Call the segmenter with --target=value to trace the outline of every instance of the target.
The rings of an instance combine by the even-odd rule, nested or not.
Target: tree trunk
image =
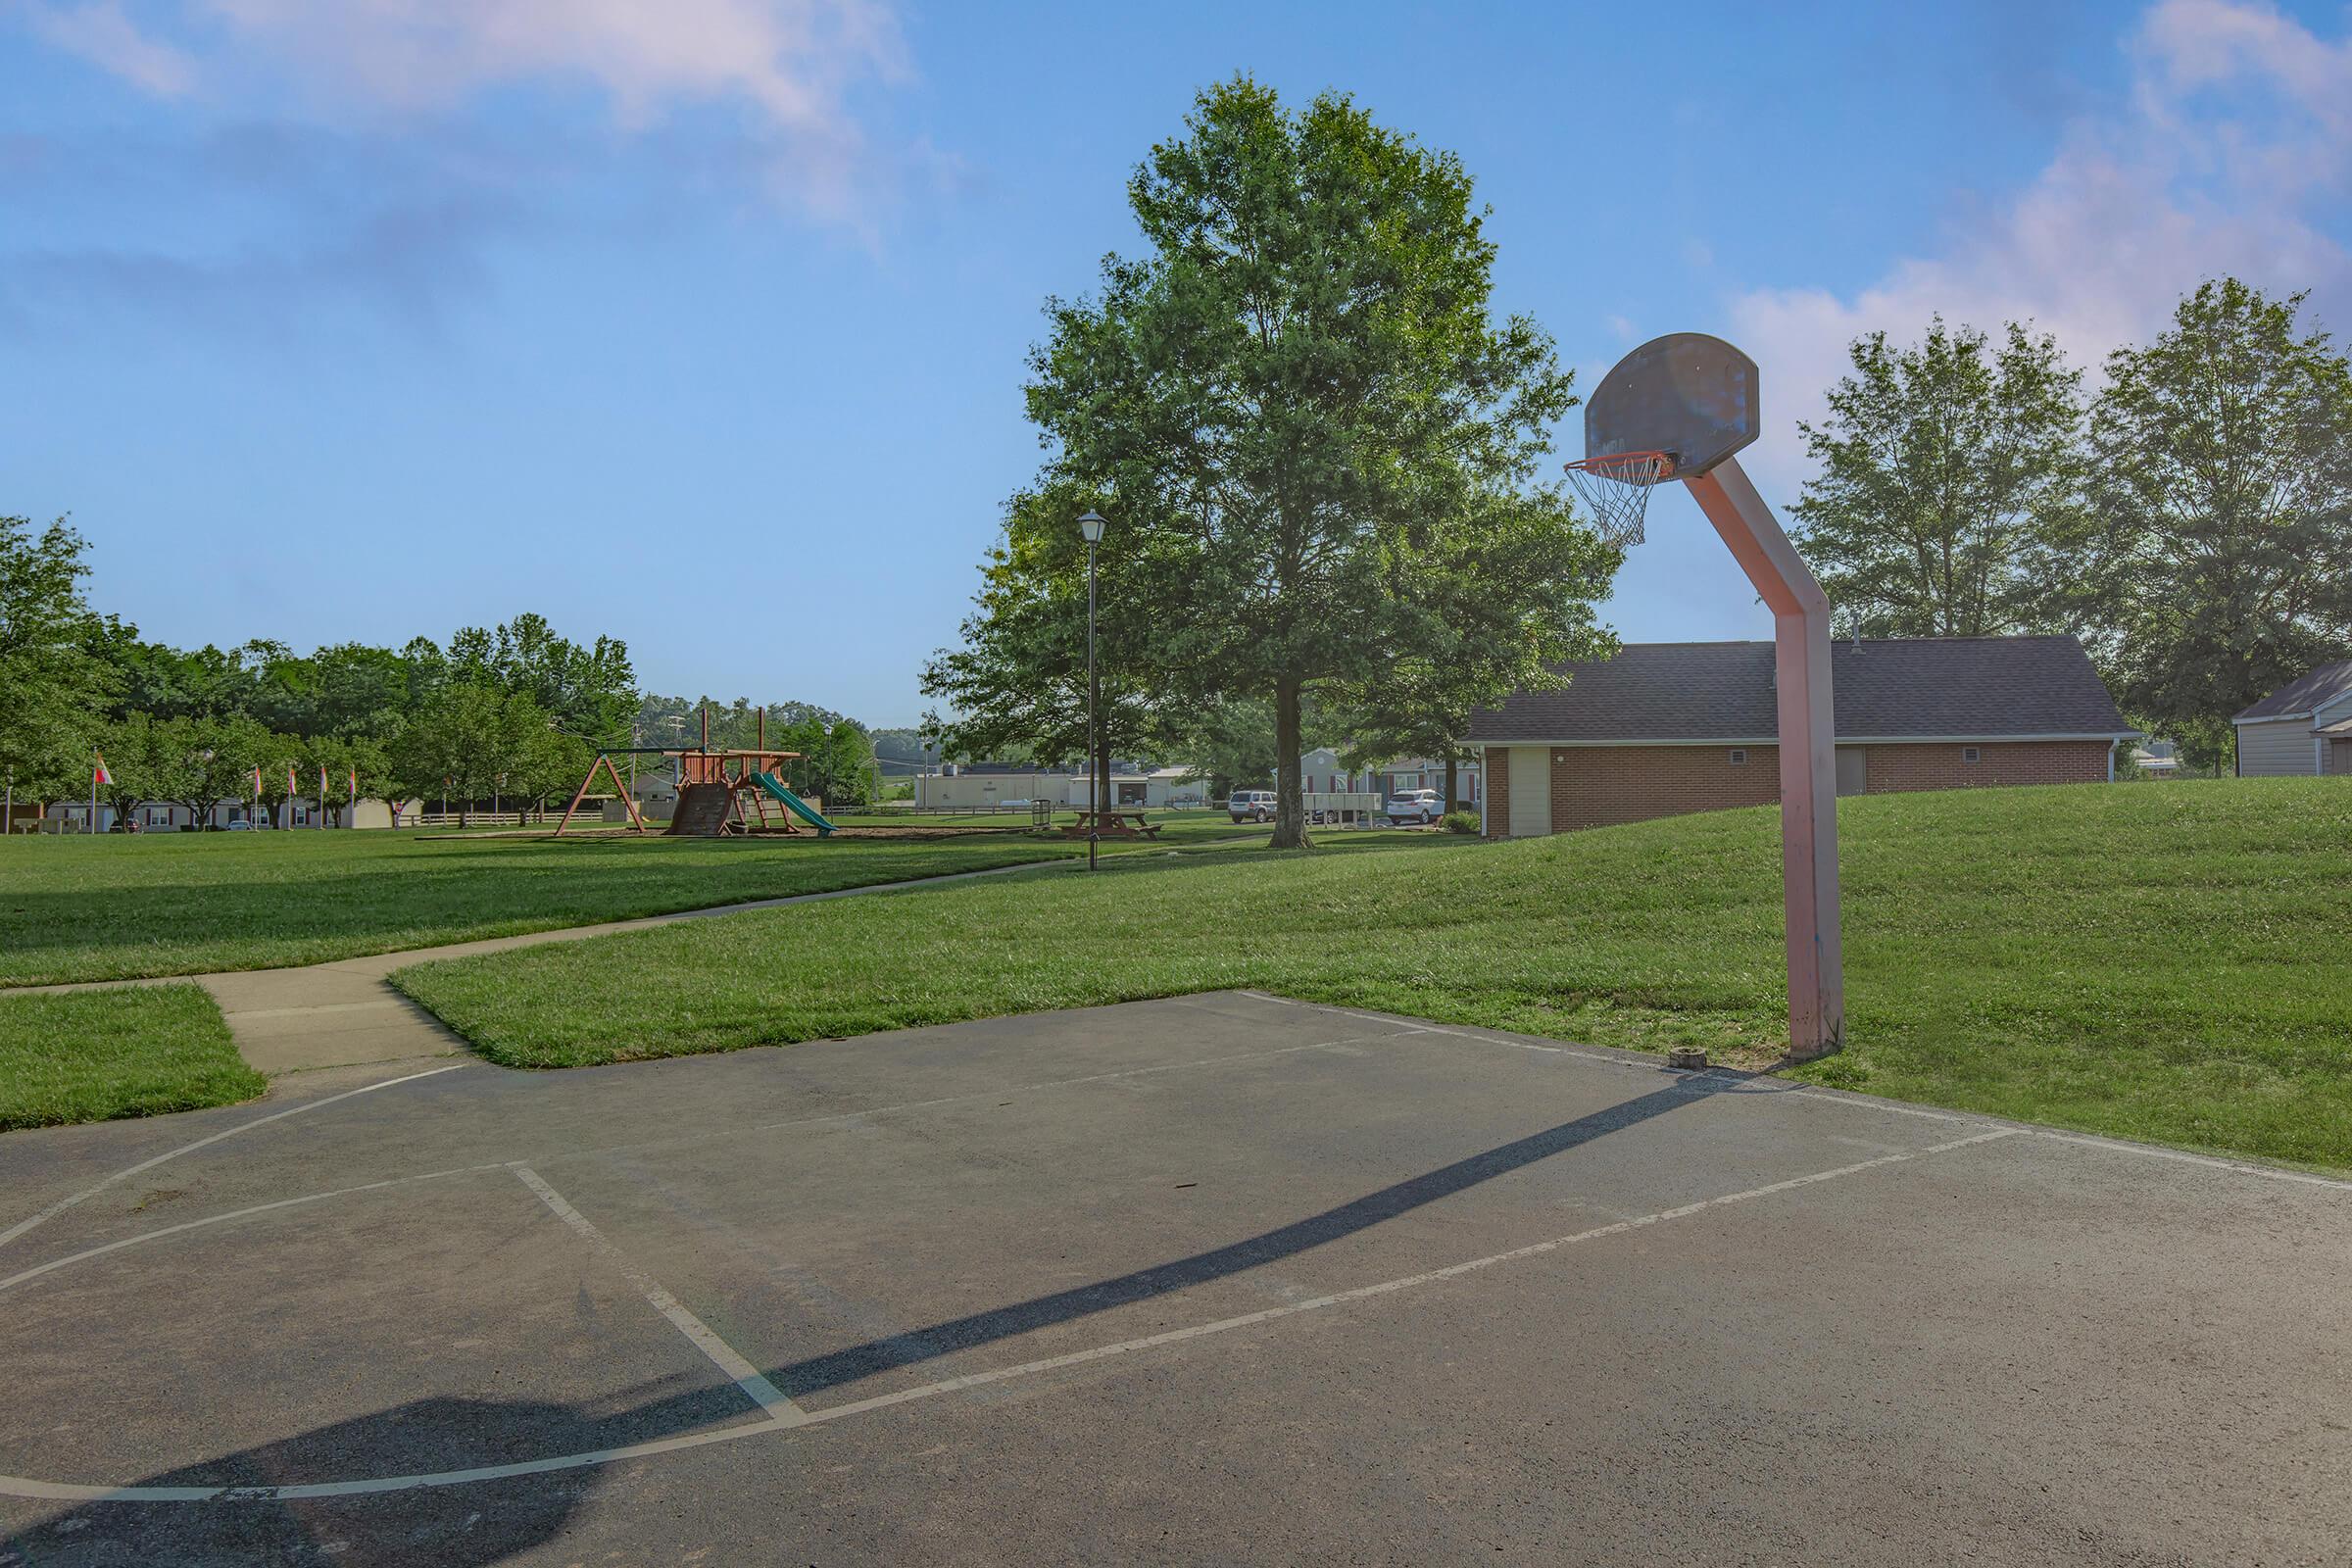
[[[1288,678],[1278,681],[1275,694],[1277,767],[1277,807],[1271,846],[1278,849],[1311,848],[1306,829],[1301,777],[1301,694],[1299,682]]]
[[[1446,759],[1444,797],[1446,813],[1450,813],[1457,808],[1458,761],[1456,757],[1450,754]]]

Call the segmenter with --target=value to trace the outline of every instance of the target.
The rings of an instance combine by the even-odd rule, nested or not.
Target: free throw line
[[[804,1424],[808,1414],[784,1395],[754,1366],[659,1283],[636,1267],[595,1225],[573,1207],[526,1164],[518,1162],[509,1167],[551,1210],[612,1263],[666,1318],[778,1426]]]

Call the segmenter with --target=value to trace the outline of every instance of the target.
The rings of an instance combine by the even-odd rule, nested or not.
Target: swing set
[[[563,837],[602,770],[625,806],[631,825],[640,836],[652,832],[614,762],[616,757],[652,756],[674,761],[679,786],[676,807],[663,836],[706,838],[765,833],[798,834],[803,824],[829,838],[838,827],[793,791],[780,774],[781,765],[804,755],[764,747],[764,710],[759,715],[755,750],[713,749],[709,745],[709,710],[702,710],[702,744],[694,748],[600,748],[554,834]]]

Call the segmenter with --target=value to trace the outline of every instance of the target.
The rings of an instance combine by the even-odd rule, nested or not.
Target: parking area
[[[1550,1043],[1227,993],[655,1063],[528,1075],[446,1060],[299,1075],[258,1105],[0,1140],[0,1563],[1747,1562],[2328,1562],[2352,1539],[2352,1186]]]

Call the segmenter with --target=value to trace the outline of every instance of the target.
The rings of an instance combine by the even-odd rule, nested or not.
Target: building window
[[[1962,747],[1962,760],[1964,763],[1978,763],[1981,760],[1981,752],[1980,748],[1973,746]]]
[[[1742,748],[1734,748],[1729,751],[1728,760],[1731,765],[1744,765],[1748,760],[1748,752]]]

